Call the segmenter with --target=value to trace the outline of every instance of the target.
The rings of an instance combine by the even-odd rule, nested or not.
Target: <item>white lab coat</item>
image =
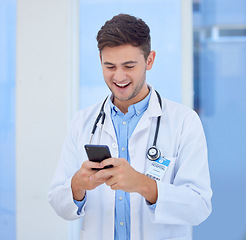
[[[186,107],[162,98],[163,108],[161,110],[155,91],[152,89],[149,105],[135,129],[129,141],[129,153],[132,167],[141,173],[145,173],[150,163],[146,156],[147,149],[152,146],[157,118],[161,114],[161,122],[157,145],[163,155],[171,161],[162,181],[157,181],[158,193],[157,205],[155,210],[150,209],[143,197],[137,193],[130,193],[131,235],[131,240],[159,240],[163,239],[174,240],[191,240],[191,226],[198,225],[208,217],[211,212],[211,200],[212,192],[210,186],[210,181],[207,154],[206,141],[201,123],[196,113]],[[114,240],[114,221],[115,193],[108,185],[104,184],[91,191],[87,191],[87,199],[80,215],[76,214],[78,209],[73,200],[71,188],[71,178],[87,158],[84,147],[89,141],[93,124],[101,106],[101,102],[77,113],[72,122],[70,130],[63,147],[60,160],[53,180],[48,193],[49,202],[58,214],[65,219],[72,220],[82,217],[81,239],[102,240]],[[107,99],[105,106],[106,119],[102,132],[100,144],[108,145],[113,157],[118,157],[117,140],[111,118],[110,107]],[[93,138],[93,143],[97,144],[99,133],[100,123]]]

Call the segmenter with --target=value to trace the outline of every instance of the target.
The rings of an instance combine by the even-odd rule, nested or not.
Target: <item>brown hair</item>
[[[102,26],[97,35],[98,48],[101,54],[104,47],[114,47],[122,45],[129,44],[135,47],[140,47],[143,53],[146,60],[151,50],[150,30],[147,24],[143,20],[127,14],[120,14],[115,16],[110,20],[106,21],[106,23]]]

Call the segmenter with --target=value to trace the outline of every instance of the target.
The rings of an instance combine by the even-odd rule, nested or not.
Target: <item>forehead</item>
[[[105,47],[101,52],[101,57],[103,62],[108,61],[106,62],[119,63],[130,61],[138,61],[136,62],[144,61],[144,55],[142,51],[139,47],[135,47],[131,45],[121,45],[123,46],[111,47]]]

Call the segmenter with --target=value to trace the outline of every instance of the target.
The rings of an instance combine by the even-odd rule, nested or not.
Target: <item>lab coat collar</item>
[[[110,101],[110,96],[109,96],[106,101],[105,104],[104,111],[106,115],[104,124],[103,129],[106,132],[113,138],[114,142],[117,142],[117,139],[115,131],[111,117],[111,110],[110,103],[111,99]],[[100,126],[101,128],[101,125]]]
[[[164,108],[165,110],[165,104],[162,97],[162,109],[160,106],[157,95],[155,90],[152,86],[148,85],[148,86],[151,90],[151,94],[148,108],[146,109],[148,110],[146,110],[150,118],[151,117],[157,117],[162,115],[163,113]]]

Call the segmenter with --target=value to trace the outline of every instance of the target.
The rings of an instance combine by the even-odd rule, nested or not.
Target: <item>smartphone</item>
[[[109,149],[107,145],[95,145],[87,144],[84,146],[88,157],[90,161],[99,162],[103,161],[104,159],[111,158],[110,150]],[[107,166],[106,166],[102,169],[108,168],[114,167],[112,166],[114,165],[109,165]],[[93,170],[101,170],[101,169],[93,168]]]

